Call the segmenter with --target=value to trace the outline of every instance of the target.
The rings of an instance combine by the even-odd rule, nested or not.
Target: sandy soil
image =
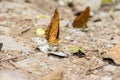
[[[120,14],[119,16],[120,11],[116,10],[112,16],[109,15],[109,11],[110,10],[105,7],[101,7],[101,9],[95,13],[95,15],[91,17],[90,18],[87,24],[87,28],[81,29],[74,29],[71,24],[74,18],[75,18],[75,14],[85,9],[86,5],[85,1],[74,0],[74,7],[69,7],[64,1],[65,5],[64,6],[62,5],[58,2],[54,0],[26,0],[26,2],[23,0],[19,1],[15,0],[11,0],[7,1],[8,0],[5,1],[1,1],[0,4],[0,43],[3,43],[3,46],[0,52],[0,76],[1,76],[0,80],[15,80],[19,78],[21,80],[120,80],[120,67],[112,62],[111,60],[103,60],[103,59],[102,55],[108,52],[116,45],[120,43]],[[53,50],[53,53],[61,51],[62,52],[69,55],[67,58],[64,58],[52,56],[48,56],[49,51],[46,51],[46,45],[48,45],[48,43],[46,43],[45,35],[40,36],[36,35],[35,31],[38,27],[44,29],[44,31],[47,27],[53,14],[55,8],[57,8],[59,12],[60,16],[60,32],[59,47],[59,51],[57,51]],[[75,51],[77,55],[73,55],[68,51],[68,47],[69,47],[73,45],[73,49],[80,48],[81,52],[77,52]],[[42,19],[37,16],[41,14],[42,14],[47,17]],[[82,51],[86,55],[80,58]],[[14,74],[18,74],[17,77],[11,78]],[[39,50],[38,47],[39,47],[44,50]],[[57,77],[59,78],[57,79],[53,79]],[[5,78],[7,75],[8,79]],[[106,5],[109,6],[111,5]]]

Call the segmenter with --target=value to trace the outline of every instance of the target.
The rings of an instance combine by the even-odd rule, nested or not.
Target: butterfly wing
[[[89,18],[90,8],[88,7],[82,12],[81,13],[81,14],[75,18],[72,24],[74,28],[83,28],[86,24]]]
[[[59,14],[57,10],[58,9],[56,9],[50,23],[47,28],[46,31],[46,38],[49,44],[53,44],[57,42],[59,38]]]

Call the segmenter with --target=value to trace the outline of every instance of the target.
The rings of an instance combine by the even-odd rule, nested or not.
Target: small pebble
[[[49,48],[50,48],[49,45],[45,44],[47,45],[42,45],[37,47],[40,51],[45,53],[48,52]]]
[[[107,76],[103,77],[102,76],[101,80],[112,80],[112,78]]]
[[[70,40],[71,38],[71,36],[66,36],[65,39]]]
[[[53,56],[61,58],[67,58],[68,56],[68,54],[61,52],[51,52],[47,54],[49,55],[47,56]]]
[[[64,0],[60,0],[58,1],[59,5],[64,6],[65,4]]]
[[[114,71],[116,68],[117,67],[112,65],[108,65],[104,67],[105,71]]]

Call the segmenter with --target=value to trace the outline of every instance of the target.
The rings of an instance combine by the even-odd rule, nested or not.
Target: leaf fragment
[[[38,29],[35,31],[37,35],[41,35],[45,34],[45,30],[44,30],[40,28],[36,28]]]
[[[106,54],[103,55],[103,58],[109,58],[113,60],[117,65],[120,65],[120,44],[117,44],[111,51],[106,53]]]

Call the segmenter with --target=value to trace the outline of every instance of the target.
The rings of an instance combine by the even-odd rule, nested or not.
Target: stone
[[[2,50],[14,50],[24,52],[30,52],[31,51],[29,47],[28,49],[28,47],[23,45],[23,44],[17,42],[13,37],[9,36],[1,35],[0,38],[0,42],[4,44],[3,45]]]

